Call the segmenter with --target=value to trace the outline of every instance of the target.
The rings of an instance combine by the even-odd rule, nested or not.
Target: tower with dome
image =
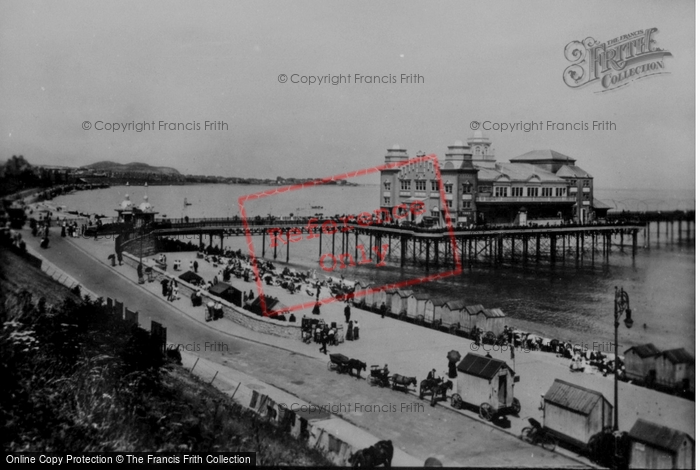
[[[130,199],[129,194],[126,194],[124,199],[116,210],[118,214],[118,222],[121,223],[131,224],[135,227],[140,227],[155,221],[155,217],[158,213],[150,203],[147,194],[144,195],[143,202],[136,206]]]

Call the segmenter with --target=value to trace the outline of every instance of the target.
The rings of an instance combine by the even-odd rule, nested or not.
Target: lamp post
[[[614,431],[619,431],[618,408],[618,371],[619,367],[618,344],[618,330],[620,317],[625,313],[624,323],[627,328],[631,328],[633,324],[633,321],[631,317],[631,310],[629,304],[629,297],[623,288],[618,288],[616,285],[615,290],[614,317],[615,335],[615,346],[614,387]]]

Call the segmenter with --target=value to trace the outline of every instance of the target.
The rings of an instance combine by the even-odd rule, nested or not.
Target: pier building
[[[426,214],[411,221],[431,225],[444,226],[446,212],[457,227],[486,224],[510,224],[519,226],[553,224],[558,224],[563,220],[587,223],[604,216],[609,208],[594,198],[593,176],[578,166],[575,159],[553,150],[535,150],[513,158],[506,162],[497,162],[491,141],[478,130],[467,142],[457,141],[448,147],[444,160],[440,162],[440,178],[438,178],[433,163],[426,161],[381,170],[380,206],[386,208],[417,201],[423,202],[427,210]],[[395,144],[385,155],[385,163],[409,162],[408,151]],[[440,197],[440,183],[445,193],[444,206]]]

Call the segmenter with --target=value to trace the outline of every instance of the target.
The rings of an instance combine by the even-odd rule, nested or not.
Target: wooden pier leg
[[[556,235],[550,235],[550,261],[553,265],[554,264],[556,260],[556,246],[557,242],[556,239]]]
[[[262,234],[262,256],[264,259],[265,253],[265,231],[263,231]]]
[[[514,264],[515,262],[515,236],[511,236],[511,263]]]
[[[404,268],[405,260],[405,247],[406,249],[405,242],[405,238],[401,235],[400,240],[400,266]]]
[[[202,238],[203,234],[200,231],[199,238],[199,247],[201,248],[203,244],[203,242]]]
[[[633,258],[635,257],[637,246],[637,238],[638,232],[636,229],[633,233],[633,253],[632,251]]]
[[[529,249],[528,244],[528,237],[524,236],[522,241],[523,243],[522,253],[523,255],[523,264],[526,264],[528,260],[528,254]]]
[[[413,262],[415,265],[416,259],[416,239],[415,237],[411,237],[413,253]]]
[[[541,237],[540,239],[540,234],[537,234],[536,237],[536,262],[539,262],[540,260],[540,256],[541,252],[540,247],[540,243]]]
[[[288,228],[287,230],[287,235],[286,254],[286,263],[289,263],[289,255],[290,249],[289,234],[290,230]]]
[[[580,251],[579,237],[579,233],[578,232],[575,234],[576,242],[576,259],[577,263],[578,263]]]
[[[333,231],[332,234],[332,254],[335,258],[335,231]]]
[[[440,240],[436,239],[434,241],[434,257],[435,265],[438,266],[439,266],[439,241]]]
[[[322,240],[323,230],[319,228],[319,260],[322,254]]]
[[[355,260],[357,260],[358,256],[358,234],[356,230],[355,232]]]
[[[273,255],[273,259],[277,260],[277,243],[275,243]]]

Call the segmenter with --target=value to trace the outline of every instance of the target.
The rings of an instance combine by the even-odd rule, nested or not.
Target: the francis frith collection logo
[[[656,44],[655,35],[657,28],[649,28],[620,36],[605,42],[598,41],[590,37],[581,41],[572,41],[565,47],[564,54],[567,60],[572,63],[564,71],[563,78],[566,85],[572,88],[578,88],[598,81],[602,89],[598,93],[614,90],[628,85],[637,79],[667,73],[664,57],[672,57],[671,53],[661,48]]]

